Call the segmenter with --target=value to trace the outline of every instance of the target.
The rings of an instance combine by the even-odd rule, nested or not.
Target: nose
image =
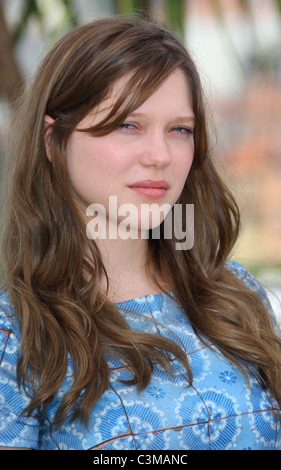
[[[159,168],[164,168],[168,166],[171,162],[172,158],[171,153],[167,139],[164,133],[160,132],[154,132],[147,136],[141,150],[141,161],[144,166],[153,166]]]

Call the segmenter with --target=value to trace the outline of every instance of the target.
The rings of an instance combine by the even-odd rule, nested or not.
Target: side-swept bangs
[[[204,109],[200,81],[197,71],[188,53],[182,44],[171,34],[153,23],[131,21],[122,19],[118,22],[115,18],[111,26],[111,19],[107,18],[96,22],[93,27],[90,23],[77,28],[76,33],[72,38],[71,45],[72,52],[66,49],[70,42],[66,35],[58,44],[45,63],[52,67],[57,78],[54,83],[48,102],[46,113],[52,117],[55,121],[53,128],[54,134],[63,139],[65,143],[70,134],[87,115],[94,112],[111,93],[113,85],[121,78],[128,76],[126,85],[106,116],[98,124],[83,130],[97,136],[107,134],[119,126],[129,114],[141,105],[163,82],[175,69],[181,69],[184,73],[191,91],[196,122],[195,137],[195,146],[200,143],[200,149],[199,154],[205,154],[201,144],[207,139],[201,137],[205,132],[205,124]]]

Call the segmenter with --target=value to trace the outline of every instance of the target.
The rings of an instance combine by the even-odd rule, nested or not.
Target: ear
[[[44,122],[44,135],[46,152],[48,160],[51,161],[50,139],[51,137],[52,130],[52,126],[54,122],[54,119],[51,117],[47,115],[45,115]]]

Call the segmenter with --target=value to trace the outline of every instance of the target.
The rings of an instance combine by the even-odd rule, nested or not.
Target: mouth
[[[132,184],[134,185],[129,185],[129,188],[140,194],[145,197],[151,199],[159,199],[163,198],[166,194],[170,186],[168,182],[164,180],[158,181],[149,180],[145,180]]]

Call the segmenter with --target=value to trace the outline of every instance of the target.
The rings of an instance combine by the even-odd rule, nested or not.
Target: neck
[[[108,292],[108,299],[114,302],[118,302],[158,292],[162,292],[160,288],[153,280],[153,274],[151,265],[148,258],[148,240],[139,238],[126,240],[118,238],[116,239],[95,239],[96,243],[101,253],[108,277],[109,281]],[[106,291],[106,280],[104,279],[102,290]]]

